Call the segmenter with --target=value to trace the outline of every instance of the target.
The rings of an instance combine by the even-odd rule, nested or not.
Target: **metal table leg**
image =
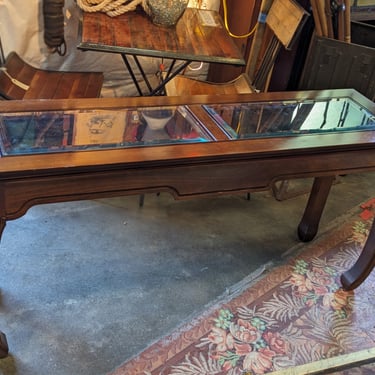
[[[135,85],[140,96],[143,96],[143,94],[138,82],[133,71],[126,55],[127,54],[121,54],[121,55],[129,73]]]
[[[145,72],[137,56],[133,55],[134,60],[141,75],[147,87],[149,92],[146,96],[153,96],[162,94],[166,84],[178,74],[182,72],[191,62],[189,61],[184,61],[181,66],[176,69],[174,69],[175,64],[177,59],[173,59],[171,64],[166,75],[162,78],[160,84],[154,88],[151,85],[150,81],[149,81]],[[122,58],[131,77],[133,82],[135,85],[140,96],[144,96],[144,95],[138,81],[137,82],[136,76],[126,54],[121,54]]]
[[[172,79],[186,68],[191,62],[189,61],[185,61],[182,65],[172,72],[169,71],[164,79],[162,79],[162,82],[148,95],[153,96],[157,94],[162,90],[164,89],[166,84]],[[175,59],[174,61],[172,66],[174,65]]]

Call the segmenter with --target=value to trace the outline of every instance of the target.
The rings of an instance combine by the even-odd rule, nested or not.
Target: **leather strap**
[[[66,44],[64,36],[64,16],[63,9],[65,0],[43,0],[44,33],[44,39],[45,43],[52,51],[57,53],[62,56],[66,54]]]

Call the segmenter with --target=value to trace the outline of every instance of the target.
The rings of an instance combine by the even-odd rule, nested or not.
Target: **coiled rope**
[[[77,4],[83,11],[88,12],[105,12],[108,16],[113,17],[120,15],[129,11],[135,10],[138,5],[143,5],[144,0],[77,0]]]

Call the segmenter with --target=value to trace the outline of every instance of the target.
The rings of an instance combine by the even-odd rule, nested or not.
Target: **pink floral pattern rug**
[[[341,273],[353,264],[364,244],[375,212],[375,198],[362,205],[356,213],[309,244],[301,245],[302,249],[284,264],[276,267],[245,287],[240,292],[210,307],[200,316],[151,346],[115,370],[109,375],[253,375],[264,374],[320,360],[375,347],[375,271],[356,291],[346,292],[341,289],[339,280]],[[370,364],[357,369],[345,370],[346,374],[375,374],[375,366]]]

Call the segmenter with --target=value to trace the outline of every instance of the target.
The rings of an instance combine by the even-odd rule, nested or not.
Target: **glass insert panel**
[[[142,108],[135,110],[120,109],[116,110],[92,110],[53,112],[34,112],[8,113],[0,115],[0,147],[3,155],[29,154],[115,148],[123,148],[135,146],[197,142],[207,142],[213,138],[206,132],[204,126],[183,106],[177,107]]]
[[[203,106],[216,123],[232,138],[247,138],[273,136],[292,135],[346,131],[375,129],[375,116],[350,98],[335,98],[323,101],[315,100],[306,101],[241,103],[210,105]]]

